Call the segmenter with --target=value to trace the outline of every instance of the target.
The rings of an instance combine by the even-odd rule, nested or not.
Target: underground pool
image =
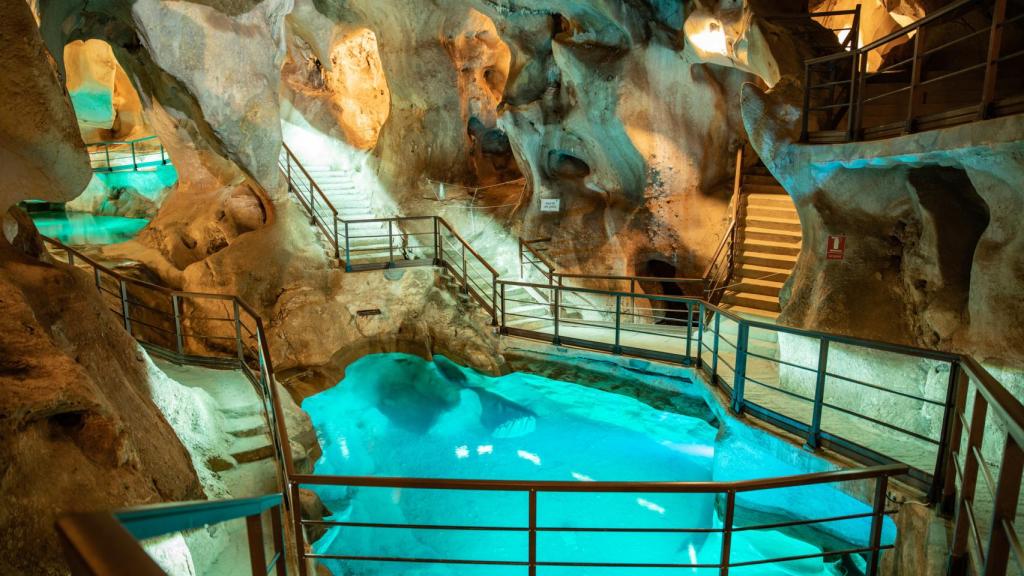
[[[715,478],[721,422],[657,410],[628,396],[521,372],[491,378],[438,356],[431,361],[402,353],[367,355],[349,366],[340,384],[305,400],[302,405],[312,420],[323,452],[313,473],[327,475],[512,480],[607,481],[709,481]],[[360,524],[356,526],[333,526],[312,535],[314,554],[432,559],[522,561],[527,557],[528,535],[522,531],[425,530],[426,525],[522,528],[528,524],[527,493],[320,486],[314,489],[328,512],[324,520]],[[537,534],[537,556],[541,561],[571,563],[717,564],[721,556],[719,501],[714,494],[646,494],[542,493],[537,495],[537,525],[560,529]],[[732,535],[732,562],[754,562],[768,558],[818,555],[784,563],[733,568],[730,574],[761,575],[828,576],[857,573],[863,559],[856,555],[821,556],[824,540],[772,530],[746,530]],[[528,574],[524,566],[386,562],[374,560],[323,560],[334,575],[427,575],[460,574],[495,576]],[[718,569],[540,566],[538,575],[609,576],[686,574],[717,575]],[[860,502],[831,488],[821,487],[807,497],[831,499],[842,512],[864,511]],[[661,529],[655,533],[578,531],[573,528]],[[421,524],[421,528],[386,528],[364,524]],[[763,507],[786,510],[785,497]]]
[[[40,233],[68,245],[99,245],[119,243],[132,239],[148,224],[148,219],[96,215],[79,212],[41,212],[31,214],[32,219]]]

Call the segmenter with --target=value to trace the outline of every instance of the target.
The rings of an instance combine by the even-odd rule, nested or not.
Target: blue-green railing
[[[89,143],[86,146],[94,172],[115,172],[147,170],[170,164],[170,160],[163,145],[157,136],[149,136],[129,141],[109,141]]]

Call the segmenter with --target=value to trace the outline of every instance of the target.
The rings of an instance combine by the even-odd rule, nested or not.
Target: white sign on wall
[[[549,199],[541,199],[541,212],[560,212],[560,199],[555,198],[553,199],[547,198]]]

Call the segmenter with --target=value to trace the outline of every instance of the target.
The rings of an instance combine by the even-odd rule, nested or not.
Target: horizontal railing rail
[[[143,540],[225,523],[234,520],[245,519],[252,576],[265,576],[273,572],[278,576],[287,575],[287,559],[285,554],[283,498],[281,492],[260,497],[217,501],[158,504],[111,513],[88,513],[63,515],[57,522],[57,529],[74,576],[162,576],[166,573],[138,544]],[[268,515],[271,523],[271,549],[267,551],[264,533],[264,516]]]
[[[108,141],[88,143],[86,145],[93,171],[99,172],[137,171],[169,164],[170,160],[164,147],[156,135],[124,141]]]
[[[890,465],[877,467],[728,482],[607,482],[531,481],[296,475],[292,479],[296,484],[315,490],[326,487],[387,488],[406,490],[523,493],[526,497],[526,523],[517,524],[515,510],[504,510],[502,515],[511,518],[498,526],[475,524],[418,524],[370,521],[303,519],[302,525],[332,529],[387,530],[404,529],[425,532],[525,533],[527,537],[522,556],[478,558],[425,557],[338,551],[332,549],[303,553],[303,558],[324,561],[466,565],[523,566],[533,575],[538,567],[673,568],[714,569],[724,576],[732,568],[763,564],[768,565],[828,556],[837,557],[846,554],[865,554],[868,575],[877,575],[881,552],[894,546],[891,539],[883,540],[887,492],[890,478],[906,472],[906,466]],[[545,494],[678,494],[702,495],[718,499],[721,526],[704,523],[698,526],[636,527],[627,518],[620,518],[620,526],[578,526],[562,523],[551,525],[541,521]],[[578,561],[546,554],[537,541],[546,534],[583,534],[588,533],[641,535],[646,534],[719,535],[720,542],[713,561],[699,562],[693,554],[687,562],[670,562],[651,551],[641,554],[632,553],[628,561],[617,558],[613,561]],[[869,503],[859,504],[857,508],[841,508],[843,513],[822,516],[812,497],[807,500],[808,514],[797,516],[803,510],[791,511],[796,519],[767,523],[741,519],[737,499],[743,493],[833,485],[859,481],[874,482]],[[736,534],[750,531],[810,527],[835,522],[858,522],[864,533],[849,548],[796,556],[783,554],[755,560],[733,558],[732,541]]]
[[[1003,0],[960,0],[930,13],[921,19],[852,51],[808,59],[805,63],[801,141],[815,143],[827,143],[884,138],[961,124],[993,117],[1024,112],[1024,79],[1012,72],[1024,65],[1024,52],[1002,40],[1008,30],[1019,30],[1024,24],[1024,14],[1019,5]],[[944,27],[942,34],[933,34],[936,27]]]

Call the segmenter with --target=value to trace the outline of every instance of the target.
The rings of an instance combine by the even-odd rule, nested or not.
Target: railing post
[[[711,381],[713,385],[716,384],[718,363],[719,359],[720,327],[720,322],[721,314],[717,312],[713,312],[714,316],[713,326],[714,336],[713,341],[711,377]]]
[[[297,559],[299,576],[307,576],[308,572],[306,558],[305,540],[302,522],[302,511],[300,503],[299,485],[291,482],[288,487],[291,496],[290,500]]]
[[[725,516],[723,520],[721,546],[721,555],[719,572],[720,576],[728,576],[731,562],[731,543],[734,518],[736,493],[733,491],[727,491],[726,496]]]
[[[849,94],[847,110],[847,141],[854,141],[857,133],[857,128],[855,120],[856,116],[856,104],[858,96],[858,82],[859,60],[858,55],[859,41],[859,32],[861,8],[860,3],[855,7],[855,12],[849,33],[851,37],[850,75]]]
[[[537,493],[535,489],[529,489],[529,507],[528,520],[529,524],[528,543],[528,572],[529,576],[536,576],[537,570]]]
[[[498,305],[497,290],[498,276],[496,272],[492,272],[492,292],[491,296],[492,310],[492,326],[496,327],[499,325],[498,316]]]
[[[437,232],[437,247],[438,245],[437,257],[442,268],[442,271],[446,270],[444,254],[444,245],[443,232],[441,224],[435,216],[435,225]]]
[[[393,266],[395,261],[394,257],[393,234],[393,220],[388,220],[388,224],[389,262],[389,267]]]
[[[734,372],[734,378],[732,396],[733,411],[737,414],[742,414],[744,407],[744,390],[746,377],[745,374],[747,358],[749,327],[744,321],[739,321],[738,326],[737,340],[736,347],[737,351]]]
[[[161,142],[160,147],[160,151],[161,165],[166,165],[167,163],[167,159],[164,146]]]
[[[111,173],[113,170],[110,157],[110,148],[109,144],[104,145],[106,159],[107,169]]]
[[[620,343],[621,335],[621,295],[616,293],[615,300],[615,310],[614,323],[615,321],[614,337],[613,354],[621,354],[621,347]]]
[[[553,300],[553,311],[554,327],[553,344],[558,345],[560,344],[560,328],[559,323],[560,309],[560,294],[561,290],[558,288],[553,288],[554,295]]]
[[[263,535],[262,522],[261,515],[246,516],[246,522],[251,572],[253,576],[265,576],[267,571]]]
[[[135,142],[133,141],[129,143],[132,157],[133,170],[137,171],[138,167],[136,153]]]
[[[468,270],[466,254],[466,245],[464,242],[460,242],[461,246],[462,274],[462,288],[464,293],[469,293]]]
[[[340,259],[340,242],[338,234],[338,219],[337,214],[334,214],[333,221],[334,252],[335,259]]]
[[[818,449],[820,445],[820,438],[821,422],[827,373],[827,364],[830,341],[822,337],[819,342],[819,356],[816,377],[815,395],[813,404],[811,421],[805,448],[809,450],[814,451]]]
[[[688,367],[693,364],[692,355],[692,330],[693,308],[693,301],[689,301],[685,303],[686,309],[686,347],[685,356],[683,364]]]
[[[917,30],[913,40],[913,46],[912,67],[909,90],[908,91],[908,102],[907,117],[905,122],[904,133],[909,134],[915,132],[915,121],[917,102],[919,100],[918,87],[920,83],[922,72],[922,49],[921,45],[925,34],[925,27],[923,26]]]
[[[706,310],[704,302],[699,302],[698,313],[699,314],[698,321],[697,346],[697,354],[695,366],[699,369],[703,367],[703,359],[702,355],[703,351],[703,335],[705,327],[705,318]]]
[[[502,282],[500,286],[500,291],[501,305],[500,312],[501,314],[500,329],[503,334],[506,330],[506,285]]]
[[[948,434],[948,439],[945,445],[943,471],[945,477],[939,514],[944,517],[951,518],[955,512],[956,494],[956,468],[953,462],[954,455],[960,452],[963,427],[961,416],[965,415],[967,391],[969,383],[969,377],[958,361],[951,363],[947,394],[947,398],[952,397],[952,402],[947,401],[946,414],[943,419],[948,422],[944,429],[944,433]]]
[[[434,263],[436,267],[439,265],[443,266],[440,256],[440,236],[438,218],[439,217],[435,216],[432,218],[433,230]]]
[[[855,53],[854,60],[854,65],[858,68],[855,106],[854,115],[851,120],[854,124],[853,135],[853,140],[858,141],[862,139],[863,117],[864,95],[866,88],[866,83],[868,56],[866,53]]]
[[[130,317],[129,305],[127,289],[127,285],[123,279],[118,279],[119,287],[122,311],[124,326],[128,333],[132,336],[132,329]]]
[[[867,576],[877,576],[879,572],[879,565],[881,554],[881,539],[884,523],[887,494],[888,476],[882,475],[877,478],[873,503],[873,509],[868,556]]]
[[[347,272],[352,272],[351,253],[351,241],[349,223],[348,221],[344,221],[345,249],[345,268]]]
[[[176,294],[172,294],[172,304],[175,326],[176,345],[178,354],[183,355],[184,353],[184,339],[182,327],[182,321],[180,307],[180,297]]]
[[[1001,44],[1006,15],[1007,0],[995,0],[986,63],[984,83],[982,89],[982,96],[978,112],[979,119],[986,119],[991,114],[991,105],[995,97],[998,69],[998,62],[1001,50]]]
[[[804,79],[803,113],[801,119],[801,123],[800,142],[807,142],[809,138],[809,121],[811,98],[811,76],[810,65],[805,62]]]
[[[518,241],[519,247],[519,262],[520,274],[519,278],[525,281],[525,269],[524,260],[525,256],[524,251],[524,243],[522,237],[519,237]]]
[[[240,364],[245,364],[244,351],[244,347],[242,337],[240,313],[240,308],[238,300],[234,298],[233,303],[233,309],[235,333],[236,344],[238,357]]]

